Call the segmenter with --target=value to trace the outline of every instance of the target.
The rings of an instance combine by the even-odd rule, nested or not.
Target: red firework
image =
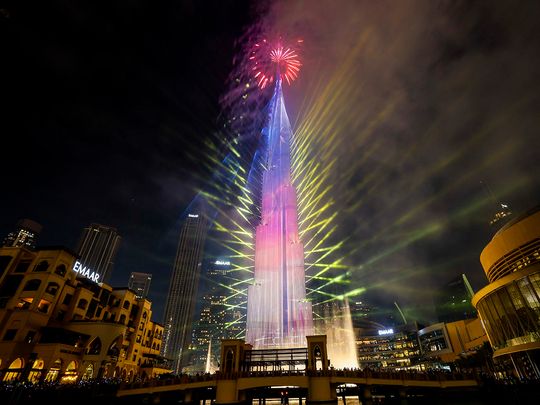
[[[263,40],[255,45],[249,59],[252,63],[252,71],[259,87],[264,88],[275,80],[275,78],[278,74],[282,81],[286,81],[289,84],[297,78],[301,65],[296,52],[292,47],[283,46],[279,40],[276,45],[270,44],[267,40]],[[299,39],[296,43],[300,44],[304,41]]]

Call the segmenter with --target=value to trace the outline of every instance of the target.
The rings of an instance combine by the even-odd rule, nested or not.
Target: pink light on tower
[[[300,65],[295,51],[282,46],[270,47],[266,45],[268,52],[265,60],[259,59],[255,66],[265,66],[265,70],[254,70],[255,77],[261,88],[273,82],[275,83],[274,93],[269,105],[267,132],[266,169],[263,175],[261,222],[256,228],[255,243],[255,259],[254,282],[248,289],[247,335],[246,340],[256,348],[281,348],[306,346],[305,336],[313,334],[312,308],[306,297],[304,258],[304,249],[298,234],[298,223],[296,190],[291,181],[290,144],[293,135],[285,107],[282,89],[283,78],[289,83],[297,77]],[[273,75],[269,78],[269,64],[274,64]]]

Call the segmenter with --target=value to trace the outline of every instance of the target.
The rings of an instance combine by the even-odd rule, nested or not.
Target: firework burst
[[[249,58],[252,66],[251,69],[258,86],[263,89],[274,82],[275,78],[278,77],[289,84],[297,78],[300,70],[301,64],[297,51],[292,47],[284,46],[280,40],[273,44],[265,39],[254,45]],[[301,44],[304,40],[296,40],[297,46]]]

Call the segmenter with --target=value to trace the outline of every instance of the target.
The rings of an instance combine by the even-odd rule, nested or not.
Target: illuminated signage
[[[384,335],[393,334],[394,332],[392,328],[388,329],[378,330],[378,334],[380,335]]]
[[[230,261],[228,261],[216,260],[215,263],[217,265],[229,266],[231,264]]]
[[[73,271],[77,273],[78,273],[78,275],[89,279],[97,283],[99,279],[100,275],[98,273],[91,271],[88,267],[84,267],[79,261],[76,261],[73,267]]]
[[[188,217],[193,218],[197,218],[200,216],[197,214],[188,214]]]

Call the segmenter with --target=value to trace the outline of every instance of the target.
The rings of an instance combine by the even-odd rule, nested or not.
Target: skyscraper
[[[36,240],[38,236],[42,229],[42,225],[32,220],[28,219],[22,219],[17,222],[15,231],[9,233],[5,238],[3,242],[3,246],[10,247],[27,247],[25,248],[35,249],[36,245]]]
[[[148,294],[149,289],[152,277],[153,274],[136,272],[132,272],[129,279],[128,284],[128,288],[132,290],[136,293],[137,298],[146,298]]]
[[[161,354],[173,361],[172,367],[174,372],[179,373],[188,360],[187,351],[191,341],[192,325],[201,267],[202,255],[207,232],[207,217],[203,202],[191,208],[184,219],[181,226],[179,240],[165,308],[164,317],[165,336]]]
[[[110,279],[113,270],[114,260],[120,244],[121,238],[115,228],[110,227],[93,223],[84,229],[80,238],[76,251],[80,256],[81,265],[100,275],[98,281],[108,283]]]
[[[290,145],[292,133],[282,94],[281,78],[277,75],[274,91],[269,107],[269,119],[267,127],[267,142],[266,169],[263,175],[261,223],[256,227],[254,284],[248,287],[248,304],[246,340],[256,348],[272,348],[297,347],[306,345],[305,336],[312,334],[313,326],[311,303],[306,301],[306,295],[303,245],[298,236],[297,202],[296,190],[291,181]]]
[[[494,215],[490,222],[490,225],[495,226],[495,225],[499,225],[503,222],[502,219],[505,218],[509,217],[512,213],[508,205],[506,204],[500,203],[500,207]]]
[[[213,359],[219,359],[220,343],[221,339],[238,338],[243,328],[241,320],[245,314],[242,303],[242,294],[231,293],[238,281],[233,275],[234,271],[230,260],[221,258],[212,260],[205,265],[204,282],[200,283],[201,287],[197,321],[196,321],[193,333],[193,346],[196,351],[194,358],[194,363],[202,372],[208,357],[208,346],[212,348]]]

